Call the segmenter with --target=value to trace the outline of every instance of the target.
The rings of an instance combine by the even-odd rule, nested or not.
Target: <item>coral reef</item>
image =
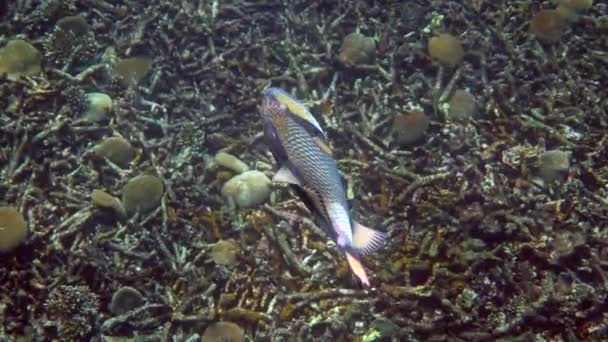
[[[88,335],[93,331],[94,321],[98,314],[98,310],[99,304],[97,296],[86,286],[60,285],[51,291],[45,303],[46,308],[54,325],[57,327],[57,338],[63,340],[78,340]]]
[[[218,339],[276,341],[607,341],[608,259],[608,182],[607,154],[608,7],[604,1],[576,0],[542,1],[231,1],[133,1],[48,0],[0,1],[0,340],[67,341],[202,341]],[[354,219],[388,234],[387,243],[377,254],[363,257],[372,287],[361,289],[340,252],[289,187],[269,182],[278,168],[263,141],[258,109],[263,89],[279,86],[303,101],[320,122],[343,177]]]

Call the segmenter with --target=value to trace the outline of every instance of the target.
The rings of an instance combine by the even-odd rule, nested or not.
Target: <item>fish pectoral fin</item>
[[[347,251],[346,250],[345,255],[348,263],[350,267],[353,272],[360,280],[365,286],[369,287],[370,283],[365,272],[365,270],[362,264],[359,259],[354,256]]]
[[[284,166],[279,169],[279,170],[274,176],[272,179],[273,182],[279,182],[292,184],[297,185],[301,185],[301,183],[288,167]]]
[[[353,223],[353,239],[352,245],[357,251],[363,255],[366,255],[371,253],[383,246],[386,235],[385,233],[366,227],[355,221]]]

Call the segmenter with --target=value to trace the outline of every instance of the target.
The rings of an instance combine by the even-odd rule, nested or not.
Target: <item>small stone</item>
[[[249,170],[248,165],[233,155],[225,152],[220,151],[215,155],[214,160],[216,164],[231,170],[238,174],[242,173]]]
[[[422,112],[411,112],[396,116],[393,121],[393,132],[395,133],[396,139],[399,145],[406,146],[415,143],[423,138],[430,124],[430,120],[428,116]]]
[[[566,26],[567,22],[557,10],[541,10],[530,20],[529,29],[536,37],[540,41],[548,44],[555,43],[559,41]]]
[[[141,306],[145,303],[145,300],[141,293],[136,289],[132,287],[128,286],[123,286],[116,291],[113,295],[109,306],[109,310],[115,315],[121,315],[128,312]]]
[[[31,76],[39,74],[41,70],[40,54],[37,49],[27,42],[20,39],[15,39],[8,42],[4,47],[0,49],[0,75],[5,74],[9,80],[16,80],[22,76]]]
[[[477,112],[477,106],[476,102],[475,97],[468,92],[461,89],[457,89],[449,100],[449,108],[448,112],[449,116],[452,120],[459,121],[465,121],[475,116]]]
[[[119,61],[114,65],[113,72],[116,77],[126,86],[136,85],[144,78],[151,68],[153,63],[153,58],[146,56],[137,56],[123,59]]]
[[[0,252],[7,252],[12,250],[27,239],[28,232],[27,224],[22,214],[14,207],[1,206],[0,209]]]
[[[428,51],[430,56],[441,63],[450,66],[454,66],[460,64],[464,57],[464,49],[460,39],[450,34],[444,33],[433,37],[429,40],[428,47]]]
[[[160,203],[164,191],[164,187],[162,181],[158,177],[144,174],[135,177],[130,180],[125,185],[122,190],[122,202],[127,213],[130,216],[137,212],[144,213],[148,212],[156,208]]]
[[[236,264],[238,257],[240,253],[240,247],[236,241],[230,239],[228,240],[221,240],[216,243],[212,245],[210,255],[216,264],[223,265],[227,266]]]
[[[261,204],[266,201],[270,194],[270,188],[271,180],[263,173],[256,170],[251,170],[235,176],[233,177],[225,183],[222,189],[222,195],[228,199],[228,200],[242,208],[250,208]]]
[[[111,114],[113,103],[111,97],[106,94],[93,92],[85,94],[87,104],[87,108],[83,115],[86,120],[90,122],[99,122],[108,119],[110,112]]]
[[[109,194],[102,190],[97,189],[92,191],[91,196],[92,203],[97,206],[101,208],[110,209],[114,211],[118,216],[118,217],[122,218],[126,217],[126,213],[124,208],[122,204],[119,199]]]
[[[570,168],[570,160],[569,162],[570,153],[559,150],[552,150],[542,153],[539,157],[539,176],[546,182],[553,182],[557,180],[564,180]]]
[[[243,329],[235,323],[221,321],[210,324],[206,329],[202,337],[202,342],[215,342],[220,341],[241,342],[245,341],[245,334]]]
[[[350,66],[360,64],[370,64],[375,58],[376,46],[374,39],[370,37],[367,37],[359,33],[354,32],[345,36],[339,51],[338,60],[345,65]]]
[[[128,168],[136,153],[135,149],[132,146],[127,140],[121,137],[111,137],[105,139],[100,143],[95,146],[92,150],[95,154],[101,157],[106,158],[113,163],[122,168]]]

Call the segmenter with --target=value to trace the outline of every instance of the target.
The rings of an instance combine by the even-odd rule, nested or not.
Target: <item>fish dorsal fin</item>
[[[314,119],[314,123],[307,120],[308,119],[301,118],[303,117],[293,115],[294,120],[304,128],[311,136],[315,137],[319,137],[325,140],[327,139],[327,135],[326,134],[320,127],[319,122]],[[314,118],[314,116],[310,113],[309,114]]]
[[[354,220],[353,222],[353,246],[357,251],[363,255],[366,255],[371,253],[383,246],[386,235],[383,233],[367,227],[362,225]]]
[[[291,171],[287,166],[282,166],[274,176],[272,180],[274,182],[279,182],[292,184],[297,185],[301,185],[301,182],[299,180]]]
[[[276,99],[287,108],[290,114],[295,117],[301,125],[314,136],[320,135],[327,139],[326,134],[321,127],[319,123],[312,113],[299,101],[282,89],[278,88],[272,88],[271,90]]]

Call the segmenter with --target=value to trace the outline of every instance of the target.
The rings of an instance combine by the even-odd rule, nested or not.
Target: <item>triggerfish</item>
[[[351,269],[364,285],[371,286],[359,256],[373,252],[384,244],[385,234],[362,225],[352,220],[343,183],[339,173],[337,164],[328,145],[326,134],[310,111],[299,101],[280,88],[270,88],[264,91],[262,106],[260,110],[266,140],[280,168],[273,178],[273,182],[282,182],[292,184],[303,201],[321,225],[344,253]]]

